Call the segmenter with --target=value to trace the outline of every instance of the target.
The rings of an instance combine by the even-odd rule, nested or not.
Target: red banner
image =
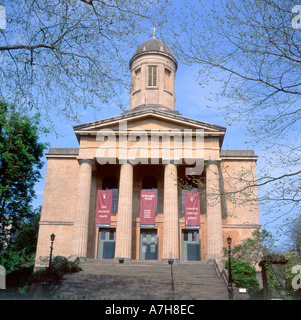
[[[156,191],[147,191],[143,190],[141,191],[140,204],[140,227],[153,228],[155,227],[156,205]]]
[[[185,192],[184,193],[185,213],[185,224],[187,229],[199,229],[200,227],[200,204],[199,193],[197,192],[191,192],[187,191]]]
[[[97,193],[96,213],[95,218],[95,222],[96,226],[101,227],[110,227],[111,218],[112,202],[112,190],[98,190]]]

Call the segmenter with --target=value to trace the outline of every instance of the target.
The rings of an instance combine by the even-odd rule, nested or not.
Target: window
[[[199,231],[194,231],[186,230],[181,231],[183,232],[183,240],[185,241],[194,242],[199,241]],[[189,236],[190,235],[192,236]]]
[[[117,213],[118,209],[118,179],[114,176],[108,176],[103,180],[102,189],[105,190],[112,190],[112,213]]]
[[[155,177],[151,176],[147,176],[143,178],[142,183],[142,189],[157,189],[157,179]]]
[[[192,241],[198,241],[199,237],[198,231],[192,231]]]
[[[165,69],[164,78],[164,89],[170,92],[172,91],[171,80],[171,71],[169,69]]]
[[[106,231],[102,230],[101,233],[101,240],[106,240]]]
[[[115,240],[115,229],[110,229],[109,240]]]
[[[112,175],[105,177],[102,184],[102,188],[103,190],[110,189],[115,189],[117,188],[118,190],[118,180],[116,176]]]
[[[118,211],[118,189],[112,189],[112,213],[117,213]]]
[[[183,234],[183,239],[184,241],[188,241],[188,231],[185,231],[184,229]]]
[[[141,68],[138,68],[138,69],[134,71],[133,82],[132,87],[132,91],[134,92],[141,89]]]
[[[148,86],[151,87],[156,87],[157,85],[157,66],[148,66]]]

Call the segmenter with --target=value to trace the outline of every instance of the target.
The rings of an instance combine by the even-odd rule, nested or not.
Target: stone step
[[[176,263],[171,266],[165,262],[159,261],[132,261],[129,263],[120,264],[112,260],[101,260],[87,259],[86,263],[80,263],[82,271],[78,273],[65,275],[64,279],[60,285],[54,290],[54,298],[65,299],[85,299],[118,300],[166,300],[177,299],[181,300],[186,299],[228,299],[228,295],[226,286],[223,280],[217,273],[213,265],[202,262],[192,263]],[[171,269],[172,267],[173,277],[171,277]]]

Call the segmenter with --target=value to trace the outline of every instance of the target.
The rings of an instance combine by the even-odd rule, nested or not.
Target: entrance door
[[[116,229],[99,229],[98,247],[97,254],[97,258],[100,259],[113,259],[115,255],[115,247],[116,233]]]
[[[183,230],[182,233],[182,260],[185,261],[199,261],[200,259],[200,254],[199,235],[199,231],[197,230]]]
[[[157,230],[151,229],[141,229],[140,240],[140,260],[157,260],[158,258],[158,243]]]

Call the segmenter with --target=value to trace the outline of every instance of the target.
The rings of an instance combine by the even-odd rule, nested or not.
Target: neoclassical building
[[[251,235],[253,231],[260,228],[260,223],[256,182],[256,157],[253,151],[231,150],[222,150],[226,128],[185,117],[175,109],[175,79],[178,63],[170,49],[165,43],[154,37],[139,46],[129,63],[132,79],[130,109],[115,117],[75,126],[74,131],[79,143],[79,148],[50,148],[47,154],[47,170],[36,257],[49,256],[50,234],[56,234],[53,254],[84,260],[88,258],[100,259],[151,260],[175,259],[180,261],[222,259],[222,247],[227,247],[226,237],[232,236],[234,246]]]

